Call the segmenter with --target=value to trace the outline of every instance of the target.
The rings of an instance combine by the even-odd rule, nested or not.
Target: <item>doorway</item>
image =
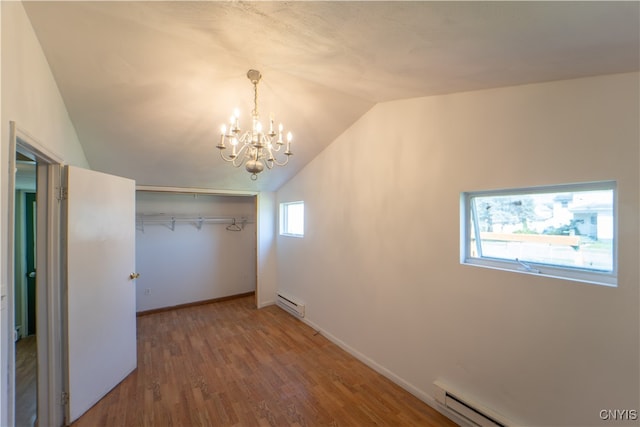
[[[15,270],[14,291],[14,320],[15,362],[15,425],[20,426],[35,426],[37,417],[37,350],[36,261],[37,233],[36,229],[37,207],[36,200],[37,184],[36,173],[38,163],[23,154],[16,152],[16,171],[14,207],[14,255]]]
[[[63,161],[10,121],[9,171],[16,172],[8,174],[8,227],[7,238],[10,249],[7,253],[8,297],[8,325],[2,331],[8,342],[7,380],[8,390],[8,423],[18,425],[58,426],[63,424],[62,388],[63,368],[62,363],[60,297],[61,293],[60,264],[60,224],[59,203],[56,190],[60,188],[60,177],[59,166]]]

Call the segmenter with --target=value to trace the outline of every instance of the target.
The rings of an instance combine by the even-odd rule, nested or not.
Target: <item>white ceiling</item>
[[[391,100],[636,70],[640,69],[639,2],[166,2],[27,2],[23,3],[45,53],[92,168],[135,179],[138,184],[240,190],[276,190],[376,103]],[[246,172],[221,161],[216,147],[220,125],[227,121],[235,106],[240,108],[245,129],[253,98],[253,89],[245,74],[250,67],[262,71],[263,78],[259,86],[259,107],[264,119],[271,113],[294,133],[293,157],[287,167],[263,172],[255,183]]]

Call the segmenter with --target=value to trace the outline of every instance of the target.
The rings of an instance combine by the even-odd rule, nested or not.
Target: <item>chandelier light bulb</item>
[[[222,135],[226,135],[226,126],[224,123],[221,127],[221,133]]]
[[[235,108],[234,110],[234,114],[232,117],[233,123],[232,121],[233,125],[232,129],[235,131],[238,131],[239,129],[239,119],[240,113],[238,108]]]
[[[283,144],[282,137],[283,126],[282,123],[280,123],[278,129],[279,129],[278,134],[278,138],[276,142],[278,145],[282,145]]]

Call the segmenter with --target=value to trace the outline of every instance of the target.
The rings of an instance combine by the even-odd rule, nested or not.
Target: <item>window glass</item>
[[[300,201],[299,202],[281,203],[280,208],[280,234],[285,235],[301,237],[304,235],[304,202]]]
[[[615,182],[606,182],[548,187],[468,193],[464,193],[464,245],[463,262],[498,267],[533,273],[544,274],[610,284],[615,280],[616,231],[615,208]]]

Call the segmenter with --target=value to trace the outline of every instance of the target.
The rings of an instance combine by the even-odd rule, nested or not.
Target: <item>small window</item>
[[[562,278],[612,286],[617,286],[616,267],[616,206],[615,182],[599,182],[546,187],[463,193],[462,198],[461,263]]]
[[[298,201],[299,202],[280,203],[280,234],[282,235],[300,237],[304,236],[304,202]]]

